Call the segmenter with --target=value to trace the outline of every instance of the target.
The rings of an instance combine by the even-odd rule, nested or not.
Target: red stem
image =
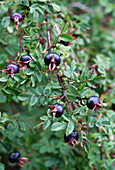
[[[62,82],[63,82],[62,77],[59,76],[59,71],[57,74],[58,81],[60,85],[61,87],[62,85],[62,91],[63,95],[66,99],[69,104],[70,107],[73,111],[73,108],[71,102],[66,95]]]
[[[21,41],[21,34],[22,28],[21,27],[23,23],[23,20],[22,20],[19,33],[19,53],[21,53],[22,42]]]

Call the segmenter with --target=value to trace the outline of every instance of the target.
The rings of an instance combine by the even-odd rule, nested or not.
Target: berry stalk
[[[22,43],[21,40],[21,34],[22,28],[21,27],[23,23],[23,18],[22,20],[19,33],[19,55],[21,52]]]
[[[0,142],[5,149],[10,153],[11,153],[11,152],[7,146],[2,142],[0,140]]]
[[[61,87],[62,85],[62,91],[63,95],[66,99],[69,104],[70,108],[70,109],[74,110],[72,105],[71,102],[66,95],[62,82],[63,82],[62,77],[59,76],[59,71],[57,74],[58,81],[60,85]]]

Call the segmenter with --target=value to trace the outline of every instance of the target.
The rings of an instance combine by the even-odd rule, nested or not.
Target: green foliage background
[[[0,62],[0,70],[4,69],[8,63],[8,59],[14,59],[21,56],[27,52],[22,49],[21,54],[18,53],[19,47],[19,30],[17,31],[14,24],[10,22],[10,15],[15,11],[26,14],[22,28],[22,43],[24,47],[28,48],[33,59],[30,64],[30,68],[20,71],[20,73],[8,78],[5,73],[0,72],[0,109],[1,113],[0,122],[0,140],[4,142],[9,148],[12,151],[16,149],[24,156],[29,157],[29,163],[21,169],[26,170],[40,169],[41,170],[76,170],[88,170],[94,168],[98,170],[104,169],[106,170],[115,169],[114,163],[115,147],[114,149],[115,139],[114,135],[115,133],[115,86],[114,74],[115,68],[115,33],[114,29],[115,23],[115,6],[114,1],[104,0],[79,0],[79,2],[87,7],[87,12],[77,7],[75,2],[74,7],[71,6],[74,1],[67,0],[63,1],[56,0],[52,2],[48,0],[31,0],[31,4],[26,0],[23,1],[19,0],[6,0],[0,2]],[[59,67],[59,71],[63,78],[64,84],[66,87],[65,93],[75,108],[73,112],[69,107],[68,114],[66,111],[68,104],[65,99],[60,100],[56,98],[63,95],[62,89],[56,76],[56,71],[52,72],[47,72],[47,67],[44,63],[44,58],[47,53],[43,54],[43,51],[47,48],[47,34],[46,23],[39,27],[44,21],[44,12],[45,8],[48,12],[48,20],[50,28],[51,38],[51,45],[55,42],[55,48],[51,51],[58,53],[61,57],[61,63]],[[99,96],[103,100],[101,112],[95,112],[88,109],[86,105],[82,106],[76,96],[81,98],[93,96],[92,95]],[[58,102],[64,106],[64,115],[60,118],[52,120],[51,115],[47,113],[49,108],[49,104],[53,104]],[[17,166],[8,162],[8,153],[0,144],[0,154],[1,161],[0,166],[0,170],[9,169],[20,169]],[[72,150],[70,146],[64,145],[64,134],[70,134],[75,129],[79,134],[79,144]],[[78,120],[83,125],[85,122],[89,126],[88,133],[85,133],[78,125]],[[65,46],[59,43],[59,40],[71,41],[71,46]],[[103,160],[100,159],[100,148],[101,144],[103,149]],[[42,45],[38,39],[44,38],[46,43]],[[71,33],[75,33],[72,36],[78,40],[72,40]],[[83,140],[91,142],[86,142],[82,148]],[[61,31],[59,35],[56,27]],[[103,114],[102,118],[99,118],[100,113]],[[85,99],[82,103],[86,104]]]

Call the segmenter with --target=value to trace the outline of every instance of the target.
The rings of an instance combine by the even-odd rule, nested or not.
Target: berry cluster
[[[26,66],[25,69],[29,67],[29,63],[32,59],[33,58],[29,55],[27,54],[22,56],[21,57],[19,62],[18,60],[18,65],[17,65],[13,63],[8,64],[5,69],[1,70],[4,72],[6,72],[8,77],[10,76],[13,77],[14,73],[19,73],[19,67],[21,70],[23,66]]]
[[[4,70],[1,71],[6,72],[8,77],[11,76],[12,78],[15,73],[19,73],[19,69],[21,69],[24,65],[25,67],[25,69],[29,67],[29,63],[32,59],[32,57],[28,54],[21,56],[20,60],[19,60],[17,65],[13,63],[8,64]],[[50,52],[45,56],[44,61],[45,65],[47,65],[50,71],[56,70],[57,71],[58,71],[57,66],[59,66],[61,62],[61,58],[60,57],[57,53]],[[23,162],[28,162],[27,158],[23,157],[20,157],[20,153],[16,151],[12,152],[10,152],[9,157],[9,161],[12,163],[16,163],[20,166],[24,166],[26,164]],[[49,114],[50,112],[54,120],[55,117],[58,118],[62,116],[64,112],[64,109],[62,105],[58,103],[56,103],[52,105],[48,105],[50,106],[50,109]],[[89,109],[93,110],[95,109],[100,110],[99,107],[100,106],[102,101],[96,96],[92,96],[87,99],[87,103],[86,104]],[[73,149],[73,147],[76,143],[77,145],[77,142],[79,138],[78,132],[76,131],[74,131],[67,136],[64,133],[64,140],[66,143],[64,144],[70,144]],[[11,21],[16,24],[16,29],[18,29],[19,23],[22,22],[23,22],[23,17],[20,13],[16,12],[14,12],[11,16]],[[60,40],[62,41],[58,42],[66,46],[70,46],[70,44],[71,43]],[[66,97],[67,100],[69,104],[71,104],[70,103],[69,99],[65,96],[65,94],[64,92],[64,97]],[[58,77],[59,82],[61,86],[61,83],[60,78]]]

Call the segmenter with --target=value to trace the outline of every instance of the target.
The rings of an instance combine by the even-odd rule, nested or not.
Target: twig
[[[104,159],[103,158],[103,153],[102,144],[100,147],[100,160]]]
[[[21,34],[22,28],[21,27],[23,23],[23,18],[22,20],[19,33],[19,53],[21,53],[22,42],[21,41]]]
[[[47,34],[48,44],[48,48],[51,47],[50,35],[50,31],[48,30],[50,30],[47,17],[47,11],[45,9],[44,15],[45,13],[45,18],[47,29]]]
[[[5,149],[10,153],[11,153],[11,152],[7,146],[2,142],[0,140],[0,142]]]
[[[61,87],[62,85],[62,91],[63,95],[66,99],[69,104],[70,107],[73,111],[73,108],[71,102],[66,95],[64,88],[64,85],[61,83],[63,82],[62,77],[61,78],[58,71],[57,75],[58,81],[60,85]]]
[[[59,36],[58,36],[56,40],[52,45],[42,52],[42,54],[46,53],[48,51],[52,48],[53,48],[56,43],[58,42]]]

